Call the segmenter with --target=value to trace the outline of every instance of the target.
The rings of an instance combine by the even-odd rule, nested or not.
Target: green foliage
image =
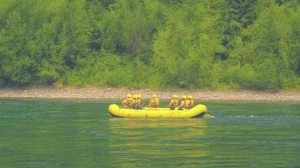
[[[88,85],[101,87],[105,86],[143,88],[189,88],[274,90],[288,88],[296,88],[300,86],[300,12],[299,1],[293,0],[260,1],[246,0],[224,0],[204,1],[192,0],[188,1],[178,0],[124,0],[120,1],[112,0],[79,0],[75,1],[63,0],[54,0],[50,1],[38,0],[17,1],[13,0],[2,0],[0,8],[0,86],[19,86],[37,84],[51,84],[58,81],[68,86],[84,87]]]
[[[237,84],[242,88],[250,89],[254,89],[255,88],[258,81],[257,76],[257,72],[255,72],[255,71],[251,65],[247,64],[246,64],[242,67],[237,69],[233,74],[234,74],[233,78],[235,83],[239,83]]]
[[[1,77],[5,80],[5,84],[9,84],[14,85],[18,84],[22,85],[31,83],[34,78],[36,72],[35,66],[33,61],[30,57],[30,50],[29,52],[26,42],[30,41],[30,36],[31,32],[26,23],[22,19],[20,14],[16,11],[12,11],[8,16],[7,21],[6,19],[6,24],[0,33],[0,43],[1,47],[0,47]]]

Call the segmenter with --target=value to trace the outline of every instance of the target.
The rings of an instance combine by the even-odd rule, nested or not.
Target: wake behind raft
[[[200,104],[196,106],[191,109],[186,109],[180,110],[176,109],[172,110],[169,108],[153,108],[133,109],[129,109],[121,108],[117,105],[115,104],[111,104],[108,109],[109,113],[114,117],[127,118],[199,118],[204,116],[204,117],[208,115],[209,114],[205,115],[207,111],[207,107],[205,105],[201,104]]]

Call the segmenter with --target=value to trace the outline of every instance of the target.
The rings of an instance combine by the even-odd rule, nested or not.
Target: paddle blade
[[[212,116],[206,113],[204,114],[204,118],[212,118]]]

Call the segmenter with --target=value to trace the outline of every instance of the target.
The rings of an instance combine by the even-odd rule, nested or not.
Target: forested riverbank
[[[150,88],[225,89],[272,90],[279,90],[289,88],[300,89],[300,2],[296,0],[268,0],[264,1],[252,0],[207,0],[203,1],[195,0],[186,1],[182,0],[104,0],[100,1],[94,0],[53,0],[49,1],[39,0],[2,0],[0,10],[0,87],[10,86],[55,85],[77,87],[117,87]]]

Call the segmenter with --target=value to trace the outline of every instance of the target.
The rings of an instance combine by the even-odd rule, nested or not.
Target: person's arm
[[[140,108],[141,106],[141,100],[139,99],[137,99],[137,108]]]
[[[125,105],[126,103],[126,100],[123,100],[121,106],[122,109]]]
[[[134,103],[135,105],[135,100],[132,100],[130,106],[130,108],[133,108]]]
[[[151,107],[152,101],[151,99],[148,106],[149,107]]]
[[[173,100],[171,100],[167,107],[168,108],[170,108],[173,103]]]
[[[181,101],[181,103],[179,107],[180,108],[182,108],[184,104],[184,101]]]

